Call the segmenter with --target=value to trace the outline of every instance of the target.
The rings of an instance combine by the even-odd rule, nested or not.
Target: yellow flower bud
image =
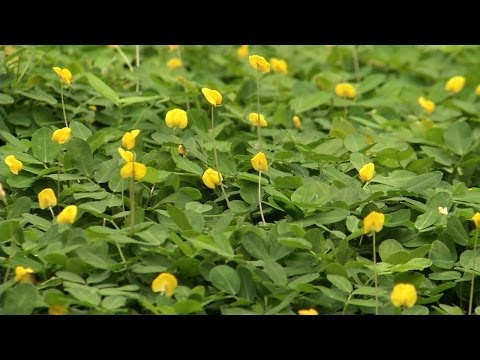
[[[218,172],[210,168],[208,168],[204,173],[202,177],[202,179],[204,183],[207,187],[211,189],[215,189],[216,186],[220,184],[223,179],[222,175]]]
[[[446,215],[444,216],[448,215],[448,208],[446,207],[438,207],[438,211],[440,215]]]
[[[293,116],[292,120],[295,127],[296,128],[300,130],[302,129],[302,125],[301,120],[299,116]]]
[[[5,192],[2,184],[0,182],[0,200],[1,200],[5,201],[6,197],[6,192]]]
[[[46,209],[50,207],[53,207],[57,205],[57,199],[54,192],[51,188],[46,188],[39,193],[38,196],[39,205],[40,209]]]
[[[430,114],[434,112],[436,107],[434,102],[430,100],[425,99],[424,97],[420,97],[418,100],[418,102],[427,113],[431,113]]]
[[[18,175],[19,171],[21,171],[23,168],[23,163],[19,160],[16,159],[14,155],[9,155],[4,160],[7,166],[9,166],[10,170],[13,174]]]
[[[164,294],[169,297],[173,295],[175,290],[178,286],[178,282],[175,276],[171,274],[167,273],[162,273],[154,279],[152,283],[151,287],[154,292],[159,292]]]
[[[129,151],[126,151],[122,148],[120,147],[117,149],[119,153],[125,162],[129,163],[134,161],[134,155],[133,153]]]
[[[384,224],[385,218],[384,214],[378,212],[372,211],[369,215],[364,218],[364,233],[367,234],[371,233],[372,231],[376,232],[380,232],[382,229]]]
[[[70,71],[66,68],[62,69],[58,67],[53,67],[53,69],[59,77],[66,85],[70,85],[72,81],[72,75]]]
[[[415,286],[411,284],[399,283],[395,285],[391,294],[391,300],[393,305],[397,307],[404,306],[410,308],[414,306],[417,300],[417,292]]]
[[[187,151],[185,147],[181,144],[177,146],[177,150],[178,154],[182,155],[186,155],[187,153]]]
[[[249,62],[252,67],[256,70],[260,72],[267,73],[270,71],[270,65],[266,60],[265,58],[257,55],[253,55],[249,56]]]
[[[122,146],[128,150],[133,149],[131,148],[135,147],[135,141],[140,132],[140,130],[136,129],[129,132],[127,132],[123,135],[122,140]]]
[[[71,137],[71,128],[67,127],[65,127],[54,131],[51,139],[56,142],[60,144],[63,144],[67,142]]]
[[[335,88],[335,92],[338,97],[353,98],[356,96],[356,91],[355,89],[351,84],[347,83],[339,83],[341,84],[337,84]]]
[[[475,90],[476,95],[479,96],[480,96],[480,85],[478,85]]]
[[[369,182],[373,178],[375,169],[373,163],[366,163],[359,171],[359,175],[362,182]]]
[[[476,212],[478,213],[475,213],[473,217],[472,216],[471,220],[474,221],[476,228],[479,229],[480,227],[480,212]]]
[[[188,122],[188,119],[186,111],[179,109],[174,109],[167,112],[166,115],[165,119],[166,123],[169,128],[174,128],[179,127],[177,128],[183,129],[187,126]]]
[[[96,111],[97,109],[98,108],[94,105],[89,105],[88,108],[89,110]]]
[[[213,106],[218,106],[222,104],[222,97],[221,93],[216,90],[214,90],[206,88],[202,88],[201,90],[204,96],[209,103]]]
[[[251,160],[252,167],[257,171],[262,171],[267,172],[268,170],[268,165],[266,157],[264,153],[262,152],[258,152]]]
[[[447,81],[445,88],[445,90],[455,93],[459,93],[464,87],[466,82],[466,78],[462,76],[455,76],[453,77]]]
[[[249,119],[252,124],[256,126],[265,127],[269,124],[267,122],[265,119],[264,115],[255,113],[250,113],[249,115]]]
[[[77,206],[73,205],[69,205],[61,211],[59,215],[57,217],[57,223],[60,224],[66,224],[64,223],[72,224],[75,222],[77,214]]]
[[[168,45],[168,47],[170,51],[174,51],[178,49],[179,49],[180,45]]]
[[[122,178],[131,178],[133,177],[136,181],[140,181],[141,180],[145,177],[147,173],[147,169],[145,165],[141,163],[135,162],[128,162],[120,169],[120,174]]]
[[[174,70],[172,69],[176,69],[182,67],[182,62],[180,58],[175,58],[177,57],[170,59],[167,63],[168,68]]]
[[[57,304],[58,305],[53,305],[49,307],[48,312],[49,315],[65,315],[69,313],[68,309],[66,306]]]
[[[34,273],[33,269],[20,266],[15,267],[15,279],[14,277],[15,282],[33,282],[34,279],[32,275],[30,275]]]
[[[288,66],[286,61],[282,59],[272,58],[270,60],[272,70],[275,72],[285,74],[289,73],[288,72]]]
[[[303,309],[298,311],[298,314],[301,315],[318,315],[318,311],[312,308],[310,309]]]
[[[243,45],[239,47],[237,51],[237,56],[240,58],[246,58],[249,54],[249,45]]]

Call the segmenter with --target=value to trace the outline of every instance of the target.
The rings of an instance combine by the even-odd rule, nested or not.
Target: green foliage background
[[[470,219],[480,206],[479,171],[480,151],[479,100],[474,91],[480,80],[480,48],[475,46],[358,46],[359,72],[355,72],[352,46],[250,46],[250,54],[286,59],[289,75],[271,73],[261,76],[260,93],[261,110],[270,125],[261,131],[270,168],[263,181],[266,226],[259,226],[256,172],[251,168],[250,159],[258,150],[256,131],[248,121],[248,113],[256,111],[256,77],[247,60],[236,57],[238,46],[181,46],[183,69],[170,70],[165,63],[177,54],[164,46],[141,46],[141,64],[131,72],[117,51],[107,46],[15,46],[15,53],[0,51],[0,181],[7,193],[8,209],[0,204],[0,312],[4,314],[45,314],[51,305],[66,305],[71,314],[296,314],[299,309],[314,308],[321,314],[371,314],[375,309],[371,237],[363,236],[363,218],[374,209],[386,214],[385,228],[377,234],[380,314],[459,314],[466,313],[472,269],[474,226]],[[141,130],[135,149],[138,160],[148,166],[148,175],[136,185],[136,235],[130,236],[129,203],[128,182],[120,178],[121,159],[117,152],[122,134],[136,128]],[[223,93],[223,105],[217,109],[215,134],[220,163],[231,205],[229,210],[219,189],[209,190],[201,180],[202,172],[213,164],[210,107],[199,90],[205,86]],[[60,207],[77,204],[81,216],[73,226],[56,224],[48,210],[39,210],[37,195],[45,187],[57,188],[58,157],[62,158]],[[63,127],[59,80],[52,67],[70,68],[74,78],[73,86],[65,90],[65,106],[74,137],[63,147],[51,141],[52,130]],[[414,283],[420,296],[414,308],[399,310],[392,306],[388,295],[396,282]],[[172,298],[151,291],[151,282],[161,271],[175,274],[180,284]],[[167,110],[188,107],[189,124],[185,130],[169,129],[164,121]],[[15,283],[12,276],[4,282],[6,268],[29,267],[35,271],[36,283]],[[353,101],[335,97],[335,84],[346,81],[355,85],[358,97]],[[446,81],[455,74],[467,77],[466,88],[453,96],[444,90]],[[376,174],[370,185],[363,186],[357,172],[367,162],[375,162]],[[25,164],[19,175],[13,175],[3,161],[11,153]],[[435,101],[438,109],[430,116],[416,102],[421,95]],[[120,47],[135,66],[135,46]],[[480,314],[480,285],[477,280],[474,303]],[[303,130],[294,129],[292,116],[301,116]],[[189,151],[185,158],[176,153],[179,143]],[[438,207],[448,207],[449,215],[439,215]],[[476,274],[480,273],[480,257],[477,253]],[[142,94],[134,91],[139,80]]]

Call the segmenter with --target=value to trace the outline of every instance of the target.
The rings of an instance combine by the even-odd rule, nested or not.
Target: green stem
[[[373,254],[374,270],[374,274],[375,294],[375,303],[376,301],[375,310],[375,315],[378,315],[378,279],[377,270],[376,251],[376,233],[374,230],[373,235]]]
[[[359,62],[359,58],[357,49],[357,45],[353,45],[352,53],[353,57],[353,61],[355,72],[356,77],[356,81],[359,82],[361,81],[360,74]]]
[[[259,174],[258,192],[259,208],[259,209],[263,224],[267,224],[266,223],[263,212],[262,203],[262,196],[261,179],[262,173],[260,169]]]
[[[187,111],[190,110],[189,94],[188,89],[186,85],[187,84],[182,84],[183,87],[186,95],[186,99]],[[181,55],[180,48],[177,48],[177,53],[178,57],[180,60],[182,64],[182,68],[185,69],[183,62],[183,60]],[[186,70],[185,73],[185,80],[186,78]],[[182,82],[181,80],[180,82]]]
[[[119,45],[118,45],[114,48],[116,48],[120,55],[123,59],[124,61],[127,65],[130,71],[133,72],[134,70],[132,65],[128,58],[125,54],[121,49]]]
[[[51,213],[53,219],[55,219],[55,215],[51,206],[49,206],[49,209]]]
[[[7,219],[9,214],[9,210],[7,197],[5,196],[3,199],[3,201],[5,205],[5,218]],[[9,275],[10,271],[10,264],[9,264],[5,273],[3,283],[6,283],[8,280]],[[13,246],[15,237],[12,237],[11,244],[11,246]]]
[[[63,114],[64,116],[65,126],[68,127],[68,124],[66,114],[64,102],[63,89],[63,84],[61,84],[61,98]]]
[[[140,65],[140,49],[139,45],[136,45],[136,67],[138,68]],[[140,94],[140,80],[137,80],[136,85],[136,93],[139,94]]]
[[[257,70],[256,74],[257,90],[257,113],[258,119],[257,131],[259,146],[260,151],[263,151],[262,137],[261,135],[260,116],[260,101],[259,96],[260,80],[259,73]]]
[[[221,173],[218,160],[216,148],[215,134],[214,130],[215,126],[214,119],[214,108],[212,105],[211,110],[211,123],[212,133],[213,143],[214,157],[216,169],[217,172]],[[224,179],[220,178],[220,186],[228,207],[230,208],[230,203],[225,190],[224,187],[223,180]]]
[[[134,187],[135,171],[135,163],[136,157],[134,152],[132,167],[132,176],[130,180],[130,218],[131,232],[131,236],[134,237],[135,235],[134,226],[135,228],[135,191]]]
[[[476,228],[475,232],[474,243],[473,251],[472,270],[472,275],[470,291],[468,314],[469,315],[473,314],[472,313],[473,301],[474,287],[475,273],[476,259],[477,241],[478,235],[478,231]]]

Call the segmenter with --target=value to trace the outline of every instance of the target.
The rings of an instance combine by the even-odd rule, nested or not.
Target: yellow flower
[[[282,59],[272,58],[270,60],[271,66],[273,71],[278,73],[287,74],[288,72],[288,66],[286,61]]]
[[[169,297],[171,297],[174,293],[174,292],[178,285],[178,282],[175,276],[171,274],[167,273],[162,273],[154,279],[151,286],[153,291],[156,292],[160,292],[164,294]]]
[[[250,113],[249,115],[249,119],[252,124],[256,126],[265,127],[269,124],[267,122],[265,119],[264,115],[255,113]]]
[[[96,111],[97,109],[98,108],[94,105],[89,105],[88,108],[89,110]]]
[[[216,107],[217,106],[221,105],[222,101],[222,97],[221,93],[216,90],[214,90],[206,88],[202,88],[201,90],[203,94],[206,99],[211,105]]]
[[[178,154],[183,155],[185,155],[187,152],[186,148],[181,144],[177,146],[177,150]]]
[[[479,229],[480,227],[480,212],[476,212],[478,213],[475,213],[473,217],[470,219],[473,220],[477,229]]]
[[[138,181],[142,180],[146,175],[147,171],[147,169],[145,165],[141,163],[135,162],[128,162],[120,169],[120,174],[122,178],[129,178],[134,177],[135,180]]]
[[[372,163],[366,163],[359,171],[359,175],[362,182],[369,182],[373,178],[375,169],[374,168],[374,164]]]
[[[258,152],[251,160],[252,167],[257,171],[262,171],[267,172],[268,170],[268,165],[266,157],[264,153],[262,152]]]
[[[63,144],[67,142],[71,137],[71,128],[67,127],[63,127],[65,128],[59,129],[54,131],[51,139],[56,142],[60,144]]]
[[[48,312],[49,315],[65,315],[69,312],[67,307],[63,305],[60,305],[56,304],[58,305],[53,305],[49,307]]]
[[[174,51],[178,49],[179,49],[180,45],[168,45],[168,47],[170,51]]]
[[[29,268],[25,268],[21,266],[17,266],[15,269],[15,279],[14,277],[15,282],[33,282],[33,278],[32,274],[34,273],[33,269]]]
[[[364,218],[364,233],[367,234],[371,233],[372,231],[376,232],[380,232],[382,229],[384,224],[385,218],[384,214],[378,212],[372,211],[369,215]]]
[[[295,127],[296,128],[300,130],[301,128],[302,130],[302,125],[301,120],[299,116],[293,116],[292,120]]]
[[[318,315],[318,311],[312,308],[310,309],[303,309],[298,311],[298,314],[301,315]]]
[[[438,207],[439,214],[442,215],[446,215],[444,216],[448,215],[448,211],[447,207]]]
[[[336,95],[340,97],[350,98],[354,98],[356,95],[356,91],[354,87],[351,84],[347,83],[341,83],[336,85],[335,90]]]
[[[464,87],[465,86],[466,78],[462,76],[455,76],[453,77],[447,81],[445,88],[445,90],[455,93],[459,93]]]
[[[204,183],[208,188],[213,189],[218,185],[220,184],[223,179],[222,175],[218,172],[210,168],[208,168],[204,173],[202,177],[202,179]]]
[[[237,51],[237,56],[241,58],[246,58],[249,54],[249,45],[243,45],[239,47]]]
[[[479,84],[476,88],[475,92],[477,96],[480,96],[480,86]]]
[[[66,68],[62,69],[58,67],[53,67],[53,69],[60,78],[66,85],[70,85],[72,81],[72,75],[70,71]]]
[[[6,197],[6,193],[3,188],[3,186],[0,182],[0,200],[1,200],[5,201]]]
[[[180,58],[175,57],[175,58],[170,59],[167,63],[168,68],[173,69],[171,70],[179,68],[182,66],[182,62]]]
[[[7,166],[9,166],[10,170],[13,174],[18,175],[19,171],[23,169],[23,163],[19,160],[16,159],[14,155],[9,155],[4,160]]]
[[[265,58],[257,55],[253,55],[249,56],[249,62],[252,67],[256,70],[260,72],[267,73],[270,71],[270,65],[266,60]]]
[[[174,128],[179,127],[177,128],[183,129],[187,126],[188,122],[188,119],[186,111],[179,109],[174,109],[167,112],[166,115],[165,119],[166,123],[169,128]]]
[[[420,97],[418,100],[418,102],[423,108],[426,112],[431,114],[432,113],[434,112],[436,107],[434,102],[430,100],[425,99],[424,97]]]
[[[140,132],[140,130],[136,129],[129,132],[127,132],[123,135],[122,140],[122,146],[128,150],[133,149],[131,148],[135,147],[135,141]]]
[[[69,205],[61,211],[59,215],[57,217],[57,223],[59,224],[63,224],[67,223],[72,224],[75,222],[77,214],[77,206],[73,205]]]
[[[126,151],[122,148],[120,147],[117,149],[119,153],[125,162],[129,163],[134,161],[134,155],[133,153],[129,151]]]
[[[415,286],[411,284],[399,283],[395,285],[391,294],[391,300],[394,306],[399,307],[404,306],[410,308],[414,306],[417,300],[417,292]]]
[[[54,192],[51,188],[46,188],[39,193],[38,196],[39,205],[40,209],[46,209],[50,207],[53,207],[57,205],[57,199]]]

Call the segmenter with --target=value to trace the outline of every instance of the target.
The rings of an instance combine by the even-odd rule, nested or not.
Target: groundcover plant
[[[111,45],[105,46],[0,46],[0,314],[392,314],[480,314],[480,257],[477,245],[480,217],[479,163],[480,159],[480,47],[472,46],[248,46]]]

